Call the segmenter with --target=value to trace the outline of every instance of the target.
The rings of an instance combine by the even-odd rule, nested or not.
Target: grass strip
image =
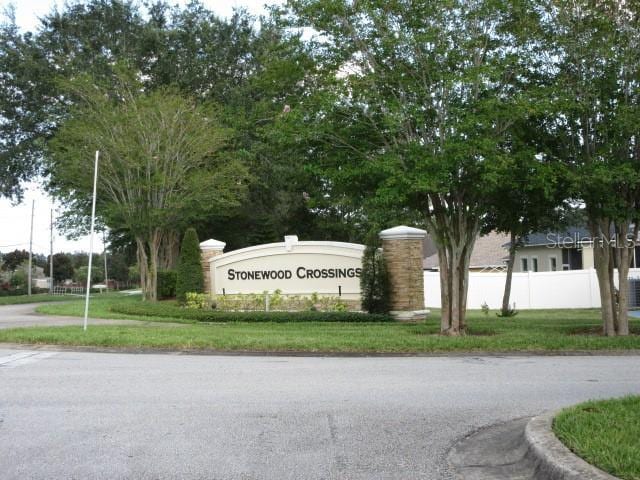
[[[547,331],[525,334],[517,332],[485,335],[471,329],[469,335],[458,337],[444,337],[438,334],[439,326],[435,319],[426,323],[415,325],[396,323],[343,323],[337,322],[277,323],[253,323],[185,324],[180,328],[154,323],[143,325],[90,325],[88,333],[84,333],[80,327],[39,327],[5,330],[0,330],[0,342],[40,344],[80,345],[104,347],[155,348],[182,350],[229,350],[283,352],[293,351],[339,353],[425,353],[448,352],[525,352],[584,351],[640,349],[640,337],[610,338],[604,336],[551,334]]]
[[[42,294],[35,294],[30,296],[26,295],[8,296],[0,296],[0,305],[13,305],[34,303],[49,302],[72,301],[80,298],[76,296],[69,296]]]
[[[554,419],[553,430],[557,437],[575,453],[586,461],[615,476],[625,480],[640,480],[640,396],[629,396],[624,398],[601,401],[590,401],[564,410]]]

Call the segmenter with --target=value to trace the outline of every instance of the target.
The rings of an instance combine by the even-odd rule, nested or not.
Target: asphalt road
[[[351,479],[453,479],[445,455],[455,441],[480,427],[557,408],[588,399],[640,393],[640,356],[552,357],[501,357],[342,358],[210,356],[144,354],[119,354],[0,350],[0,478],[5,479]]]
[[[36,313],[35,309],[44,303],[33,303],[31,304],[7,305],[0,306],[0,329],[13,328],[17,328],[33,326],[50,326],[79,325],[83,325],[83,319],[79,317],[53,316],[44,315]],[[91,324],[116,324],[121,323],[125,324],[138,323],[146,323],[127,320],[118,320],[90,319]]]

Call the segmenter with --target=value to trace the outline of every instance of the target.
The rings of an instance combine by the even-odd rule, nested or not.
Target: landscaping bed
[[[266,312],[262,311],[249,311],[245,312],[204,309],[188,309],[168,302],[150,303],[139,303],[116,304],[111,307],[111,311],[116,313],[135,316],[172,318],[202,322],[306,322],[345,322],[349,323],[368,322],[388,322],[393,321],[392,317],[385,315],[376,315],[350,311],[326,312],[308,310],[291,312],[277,311]]]
[[[564,410],[554,419],[553,430],[557,437],[575,453],[586,461],[611,474],[625,480],[640,480],[640,396],[631,396],[618,399],[587,402]]]

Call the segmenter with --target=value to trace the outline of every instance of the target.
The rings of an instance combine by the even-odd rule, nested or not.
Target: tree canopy
[[[98,210],[106,223],[116,225],[135,238],[145,297],[155,299],[159,249],[166,233],[184,228],[189,222],[215,211],[237,205],[246,188],[247,170],[241,162],[231,156],[219,154],[230,133],[220,125],[216,109],[193,101],[171,90],[159,90],[142,94],[123,81],[115,93],[88,82],[78,85],[76,93],[83,100],[49,144],[51,185],[58,197],[64,198],[68,206],[78,205],[77,211],[84,212],[91,195],[93,170],[92,165],[93,152],[97,150],[101,153],[98,180]]]
[[[334,186],[362,205],[368,211],[399,211],[425,226],[438,247],[441,279],[442,331],[458,335],[464,328],[468,263],[474,244],[489,210],[492,192],[500,182],[501,164],[513,161],[512,127],[528,113],[523,88],[515,79],[525,69],[527,57],[523,33],[528,27],[523,19],[536,13],[524,2],[508,2],[499,0],[410,2],[293,0],[289,2],[295,24],[314,28],[321,34],[316,52],[318,63],[328,70],[329,76],[314,121],[322,125],[320,144],[331,151],[345,152],[328,156],[326,170]]]

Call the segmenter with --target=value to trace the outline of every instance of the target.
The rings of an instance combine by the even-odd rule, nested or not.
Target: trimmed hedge
[[[0,288],[0,296],[4,297],[5,296],[25,296],[29,293],[26,287],[20,287],[13,289],[8,289]],[[32,287],[32,295],[39,294],[48,293],[49,289],[42,288]]]
[[[374,322],[388,322],[393,321],[392,317],[386,315],[355,312],[328,312],[310,311],[288,312],[234,312],[210,310],[187,309],[178,306],[158,303],[118,304],[110,308],[114,312],[129,315],[172,318],[202,322],[276,322],[280,323],[293,322],[347,322],[351,323]]]
[[[201,253],[199,241],[196,230],[192,228],[186,230],[183,240],[177,267],[176,296],[177,300],[183,305],[186,301],[186,293],[203,293],[204,283],[203,269],[201,263]]]

